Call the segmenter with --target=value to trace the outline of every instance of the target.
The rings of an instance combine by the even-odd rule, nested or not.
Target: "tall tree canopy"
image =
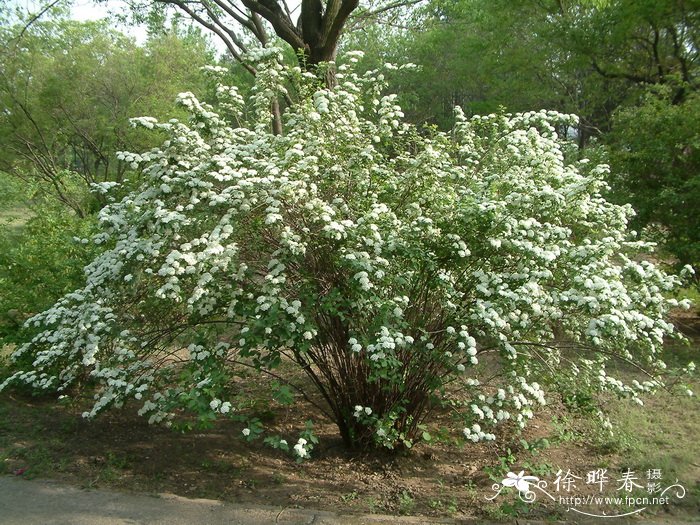
[[[151,147],[152,139],[129,125],[128,118],[143,114],[155,114],[163,118],[173,116],[170,103],[179,92],[203,86],[204,80],[199,68],[214,58],[205,40],[196,34],[180,35],[174,30],[153,38],[144,47],[139,47],[129,38],[111,29],[105,21],[82,23],[60,18],[38,21],[26,28],[24,24],[0,27],[3,69],[0,73],[0,105],[5,109],[0,116],[0,139],[4,145],[0,155],[0,169],[28,181],[38,181],[40,190],[50,193],[81,216],[86,213],[85,191],[90,184],[105,181],[122,181],[128,166],[116,158],[116,151],[136,147]]]
[[[187,0],[138,0],[132,3],[132,8],[140,19],[162,19],[163,11],[170,7],[174,7],[217,36],[225,45],[232,56],[242,62],[243,55],[254,45],[267,45],[275,35],[290,46],[299,57],[301,64],[305,67],[313,67],[321,62],[334,61],[341,36],[353,14],[359,22],[375,18],[400,7],[418,3],[422,0],[371,0],[364,6],[360,6],[360,0],[303,0],[295,6],[284,0]],[[254,74],[254,66],[247,64],[247,68]]]
[[[612,0],[601,2],[586,0],[526,0],[515,2],[508,0],[434,0],[410,18],[387,39],[387,31],[367,31],[353,36],[355,46],[369,49],[380,48],[379,56],[416,62],[423,72],[396,78],[396,89],[400,92],[409,115],[414,120],[435,123],[443,127],[450,121],[454,105],[461,105],[469,114],[496,111],[500,105],[514,111],[546,108],[579,114],[581,141],[608,129],[615,109],[632,98],[648,84],[665,83],[676,77],[681,77],[687,86],[697,83],[698,46],[697,33],[700,5],[697,1],[659,0]]]

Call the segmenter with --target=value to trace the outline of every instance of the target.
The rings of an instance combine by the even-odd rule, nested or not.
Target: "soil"
[[[461,445],[449,436],[400,454],[361,454],[345,451],[334,425],[316,420],[315,431],[320,440],[312,460],[299,464],[288,455],[262,444],[261,440],[249,443],[240,439],[242,425],[228,421],[217,421],[212,428],[181,433],[164,427],[151,426],[130,407],[108,413],[90,422],[80,416],[87,402],[62,403],[55,400],[26,397],[16,392],[0,396],[0,471],[20,476],[50,478],[88,488],[97,487],[149,493],[169,493],[192,498],[211,498],[240,503],[329,510],[345,513],[384,513],[439,516],[504,518],[517,515],[533,518],[565,516],[567,507],[545,501],[535,505],[520,505],[514,495],[489,502],[485,498],[494,494],[492,486],[509,471],[536,474],[551,481],[559,470],[582,473],[606,466],[617,480],[619,473],[630,466],[629,451],[622,447],[607,449],[593,435],[590,420],[573,415],[556,403],[543,408],[522,435],[502,435],[497,443]],[[685,487],[694,495],[661,508],[675,516],[700,516],[700,464],[687,464],[682,448],[697,445],[694,437],[700,428],[696,410],[689,418],[674,412],[675,402],[665,394],[652,398],[646,409],[677,422],[676,432],[690,441],[680,439],[663,452],[671,457],[677,453]],[[270,405],[267,412],[268,424],[284,435],[296,436],[309,416],[307,405],[286,407]],[[590,486],[579,489],[577,496],[592,492]],[[651,441],[642,445],[653,447],[660,446]],[[539,450],[532,450],[533,443],[542,445]],[[642,439],[653,440],[653,433]]]

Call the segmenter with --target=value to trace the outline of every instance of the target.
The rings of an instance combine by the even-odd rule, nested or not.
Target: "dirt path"
[[[245,506],[205,499],[189,499],[167,494],[150,495],[125,493],[103,490],[86,490],[50,481],[26,480],[3,475],[0,479],[0,524],[5,525],[227,525],[395,525],[496,525],[482,520],[456,520],[448,518],[439,519],[423,517],[367,515],[338,515],[331,512],[263,506]],[[635,521],[635,525],[678,525],[694,522],[659,519]],[[540,521],[520,519],[501,523],[513,525],[545,525]],[[566,522],[547,522],[547,525],[560,523],[593,525],[596,521],[581,521],[574,519]],[[631,525],[629,521],[615,519],[615,525]]]
[[[455,520],[385,516],[341,516],[328,512],[258,506],[241,506],[213,500],[191,499],[162,494],[153,496],[123,493],[101,490],[86,490],[46,481],[29,481],[8,477],[0,477],[0,524],[5,525],[186,525],[267,525],[276,523],[290,525],[304,524],[325,525],[336,525],[441,524],[456,524]]]

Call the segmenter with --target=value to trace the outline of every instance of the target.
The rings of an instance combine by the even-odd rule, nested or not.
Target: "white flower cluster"
[[[227,401],[223,402],[218,399],[213,399],[209,404],[212,411],[218,412],[222,414],[226,414],[230,412],[232,408],[231,403]]]
[[[358,405],[354,407],[354,417],[359,419],[360,418],[364,416],[370,416],[372,413],[372,409],[369,407],[364,407],[360,405]]]
[[[307,446],[307,440],[303,438],[299,438],[297,443],[294,445],[293,450],[296,455],[301,459],[308,457],[309,453]]]
[[[479,424],[474,423],[471,428],[467,427],[463,428],[463,433],[466,439],[473,441],[471,442],[488,441],[496,440],[496,436],[492,433],[487,433],[483,432]]]
[[[87,373],[103,387],[89,416],[133,397],[153,421],[167,420],[175,406],[223,385],[234,353],[260,367],[278,366],[281,352],[288,350],[304,371],[326,364],[326,386],[359,382],[344,391],[362,393],[367,399],[334,399],[350,427],[382,421],[384,437],[402,434],[389,426],[409,419],[388,417],[393,409],[414,406],[403,398],[380,414],[373,395],[415,395],[418,400],[443,391],[461,411],[465,437],[473,441],[494,439],[493,427],[508,420],[522,426],[545,401],[544,378],[635,396],[660,386],[660,380],[627,385],[605,373],[605,361],[615,356],[657,372],[665,367],[658,357],[664,338],[675,333],[665,316],[669,308],[688,305],[665,297],[680,281],[638,255],[654,248],[626,232],[632,209],[607,202],[602,196],[607,167],[567,162],[557,130],[572,124],[574,117],[546,112],[466,118],[458,109],[454,132],[422,135],[405,123],[394,96],[384,96],[379,75],[357,75],[350,65],[338,68],[338,87],[321,90],[313,74],[281,65],[277,48],[259,50],[258,76],[252,97],[246,101],[221,81],[225,72],[212,67],[223,111],[201,102],[191,93],[180,94],[178,101],[191,115],[189,122],[134,119],[133,123],[168,135],[161,147],[141,154],[122,152],[119,157],[142,172],[142,186],[100,211],[101,233],[92,239],[105,249],[86,269],[86,285],[28,322],[39,334],[15,353],[15,362],[29,356],[32,363],[0,384],[24,383],[39,389],[65,389]],[[270,102],[275,96],[300,96],[282,117],[286,133],[277,136],[270,131]],[[465,388],[469,398],[456,398],[440,387],[453,381]],[[225,414],[235,408],[208,393],[211,410]],[[502,371],[499,382],[479,382],[494,365]],[[293,448],[300,459],[308,453],[302,439]],[[172,349],[179,344],[188,349],[186,359]]]

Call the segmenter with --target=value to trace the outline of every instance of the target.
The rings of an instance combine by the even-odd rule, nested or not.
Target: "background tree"
[[[0,74],[0,103],[5,109],[0,118],[0,138],[5,146],[0,154],[0,169],[28,182],[39,182],[38,191],[48,192],[80,216],[85,216],[93,205],[87,195],[89,184],[106,181],[123,181],[129,165],[116,159],[116,151],[136,147],[147,147],[154,142],[140,131],[131,129],[128,118],[142,114],[156,114],[163,118],[174,115],[170,103],[181,90],[204,88],[204,78],[199,68],[213,59],[213,54],[203,37],[197,34],[181,35],[175,29],[150,39],[144,47],[139,47],[129,38],[111,29],[106,21],[81,23],[60,18],[36,22],[27,28],[22,24],[1,28],[3,70]]]
[[[700,94],[686,86],[656,85],[642,96],[638,104],[620,110],[615,116],[611,133],[606,137],[612,168],[612,182],[617,200],[631,203],[637,212],[632,224],[637,228],[649,228],[652,236],[664,244],[679,266],[689,264],[700,269],[700,148]],[[680,91],[687,93],[682,102],[676,102]]]
[[[549,1],[435,0],[404,19],[404,25],[395,25],[390,31],[373,24],[350,36],[350,45],[370,50],[364,65],[371,69],[384,59],[415,62],[421,70],[397,73],[390,77],[410,120],[448,128],[456,104],[470,114],[496,113],[501,107],[511,112],[550,108],[580,116],[576,129],[561,130],[576,136],[580,149],[603,144],[613,165],[611,181],[617,202],[631,202],[639,212],[634,222],[636,228],[649,227],[678,262],[698,264],[693,206],[694,186],[699,175],[694,153],[699,62],[698,29],[700,2],[671,0]]]
[[[687,84],[693,78],[697,60],[696,42],[698,9],[697,2],[655,1],[533,1],[436,0],[404,20],[408,27],[396,28],[388,39],[386,30],[368,30],[350,36],[354,46],[378,51],[376,55],[414,62],[421,67],[422,73],[394,78],[394,84],[401,95],[409,117],[416,121],[442,124],[449,121],[453,106],[459,105],[472,115],[495,111],[501,106],[513,111],[549,108],[581,116],[579,134],[582,146],[588,138],[608,130],[614,109],[635,97],[648,83],[662,83],[679,75]],[[375,67],[370,55],[368,67]]]
[[[91,183],[137,181],[138,175],[127,163],[117,158],[117,151],[135,147],[147,149],[159,143],[159,138],[131,126],[128,118],[144,114],[156,114],[165,119],[182,115],[182,111],[174,110],[172,102],[180,91],[192,89],[206,93],[207,84],[199,67],[214,59],[213,52],[199,30],[178,24],[162,27],[142,46],[111,28],[107,21],[81,23],[68,20],[65,13],[48,11],[40,19],[33,15],[6,18],[0,29],[2,68],[0,72],[0,136],[0,184],[3,188],[0,216],[0,337],[5,341],[17,340],[19,327],[28,316],[46,308],[62,295],[80,285],[84,267],[92,253],[91,246],[74,241],[93,232],[96,211],[105,203],[103,194],[89,192]]]
[[[609,117],[609,113],[624,96],[624,90],[613,80],[594,74],[590,61],[579,53],[571,53],[568,36],[573,14],[558,2],[524,2],[466,0],[433,2],[414,16],[407,30],[397,30],[395,40],[404,41],[398,45],[391,41],[385,52],[395,60],[406,59],[420,66],[418,75],[405,74],[393,80],[409,116],[413,121],[433,123],[443,127],[450,122],[454,105],[460,105],[469,114],[481,114],[497,111],[500,106],[515,111],[549,108],[580,115],[579,136],[589,136]]]

